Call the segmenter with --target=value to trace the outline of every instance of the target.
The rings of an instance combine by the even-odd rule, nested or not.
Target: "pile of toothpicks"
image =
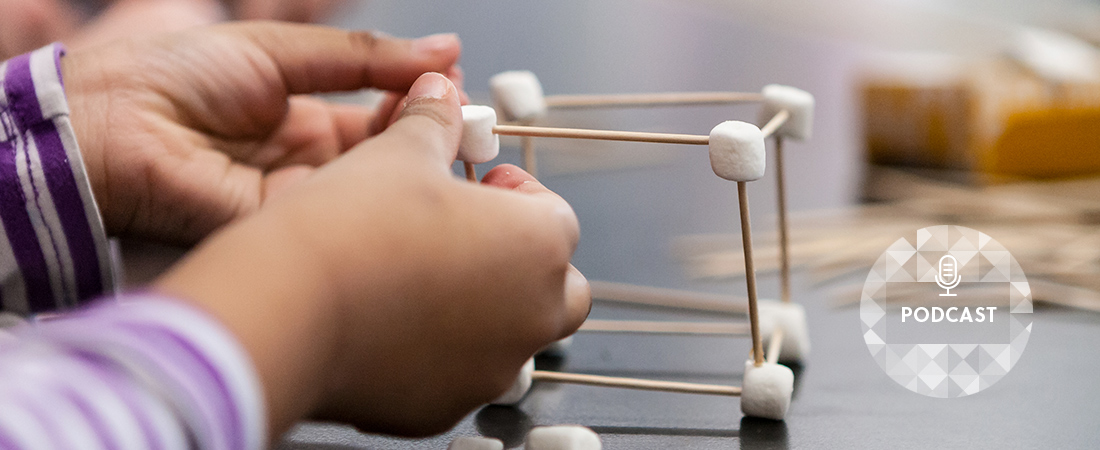
[[[834,306],[858,305],[864,280],[872,266],[885,249],[899,238],[912,236],[918,228],[936,225],[959,225],[983,231],[1005,246],[1018,261],[1028,278],[1035,302],[1100,312],[1100,177],[1055,181],[1024,181],[990,184],[960,183],[894,169],[874,167],[869,170],[864,189],[865,203],[839,210],[795,212],[791,215],[790,254],[792,269],[806,273],[812,289],[825,290]],[[673,252],[690,278],[716,280],[739,278],[745,275],[739,235],[709,235],[681,235],[672,242]],[[756,272],[764,275],[779,270],[779,253],[777,233],[762,226],[756,237]]]

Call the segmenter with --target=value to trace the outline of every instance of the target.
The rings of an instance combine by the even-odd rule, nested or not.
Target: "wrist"
[[[220,320],[240,341],[251,357],[261,380],[270,420],[268,432],[276,439],[298,420],[313,413],[322,401],[326,384],[335,365],[340,336],[335,296],[320,269],[322,265],[311,263],[312,252],[300,245],[275,221],[258,216],[219,232],[154,284],[156,290],[180,298],[187,299]]]
[[[67,102],[69,106],[69,118],[80,152],[91,189],[108,233],[118,232],[117,222],[108,212],[111,198],[106,192],[106,173],[103,151],[104,144],[103,135],[100,131],[106,128],[106,119],[108,112],[102,107],[97,108],[93,105],[94,99],[104,94],[89,88],[88,74],[93,73],[94,68],[87,66],[87,62],[78,57],[67,55],[59,60],[59,68]]]

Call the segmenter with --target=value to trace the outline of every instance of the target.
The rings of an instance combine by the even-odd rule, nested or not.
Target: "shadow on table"
[[[590,426],[592,430],[600,434],[685,436],[728,438],[739,438],[741,450],[785,450],[789,448],[786,422],[746,417],[740,421],[740,430],[716,429],[610,426]],[[475,424],[479,433],[485,436],[500,439],[506,448],[514,448],[522,445],[527,434],[534,425],[529,416],[518,408],[490,405],[479,411],[475,417]]]
[[[717,429],[683,428],[643,427],[613,426],[592,426],[591,429],[599,434],[642,435],[683,436],[709,437],[728,438],[735,438],[739,436],[739,430]]]
[[[520,446],[524,441],[527,434],[534,425],[529,416],[517,407],[489,405],[483,408],[476,414],[474,422],[479,433],[484,436],[498,439],[503,442],[505,448],[512,448]]]
[[[746,450],[785,450],[789,448],[787,427],[785,422],[751,417],[742,417],[740,424],[739,434],[740,448]]]

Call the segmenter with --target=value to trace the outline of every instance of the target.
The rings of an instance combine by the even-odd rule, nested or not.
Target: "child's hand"
[[[0,60],[4,60],[40,47],[71,33],[78,27],[79,15],[67,0],[0,0]]]
[[[568,264],[578,239],[578,222],[569,205],[519,168],[504,165],[487,173],[483,186],[456,179],[451,170],[462,128],[458,91],[444,76],[426,73],[415,83],[401,118],[382,133],[357,146],[268,204],[259,212],[212,237],[157,284],[158,290],[195,301],[225,323],[241,340],[261,373],[274,437],[304,415],[348,421],[366,430],[411,435],[441,432],[509,387],[524,361],[543,346],[576,330],[591,307],[587,281]]]
[[[235,218],[254,212],[273,194],[308,175],[314,167],[329,161],[386,125],[393,110],[373,112],[358,107],[331,105],[299,94],[375,87],[403,93],[422,72],[456,73],[461,44],[453,34],[412,41],[312,26],[261,23],[224,25],[139,40],[133,39],[74,53],[62,59],[62,68],[73,122],[94,192],[109,233],[134,235],[185,243],[193,242]]]

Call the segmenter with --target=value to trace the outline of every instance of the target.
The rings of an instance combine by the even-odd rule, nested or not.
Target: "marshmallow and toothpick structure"
[[[548,108],[553,109],[610,108],[633,107],[649,107],[732,104],[750,102],[760,102],[764,97],[758,93],[729,92],[719,91],[715,92],[654,93],[597,95],[564,95],[546,96],[544,100]]]
[[[509,121],[522,125],[496,125],[494,121],[468,120],[462,143],[467,143],[467,132],[474,136],[469,154],[481,153],[474,147],[500,135],[524,136],[524,160],[531,170],[535,166],[530,137],[543,137],[679,144],[709,145],[712,170],[720,177],[737,182],[748,297],[749,333],[752,338],[752,359],[746,362],[744,388],[554,372],[536,371],[529,362],[515,385],[498,403],[508,404],[518,402],[534,380],[651,390],[718,395],[742,395],[741,406],[744,414],[781,420],[788,408],[793,387],[793,372],[777,363],[788,352],[797,360],[808,350],[802,308],[789,304],[789,266],[787,262],[785,184],[781,170],[783,135],[805,140],[809,135],[812,118],[813,99],[808,93],[784,86],[770,85],[760,94],[722,93],[700,93],[636,94],[601,96],[562,96],[544,99],[539,81],[529,72],[506,72],[492,78],[491,87],[498,106]],[[619,106],[651,106],[681,104],[727,103],[763,100],[767,123],[762,129],[744,122],[728,121],[716,126],[708,136],[529,126],[550,107],[573,108]],[[765,164],[764,139],[774,135],[776,139],[779,193],[783,270],[783,307],[769,307],[771,335],[767,355],[762,340],[753,257],[747,183],[763,177]],[[743,334],[744,325],[715,323],[623,321],[594,321],[581,330],[593,332],[633,332],[679,334]],[[467,162],[467,175],[471,174],[473,158],[464,158],[460,148],[460,158]],[[785,336],[801,319],[801,330],[796,326],[794,338]],[[792,342],[798,345],[791,352],[784,349]],[[500,141],[494,138],[494,157]]]
[[[456,159],[463,161],[467,180],[477,182],[475,164],[483,163],[493,160],[499,153],[499,137],[491,134],[486,134],[481,131],[496,124],[497,118],[495,110],[491,107],[476,105],[468,105],[462,107],[464,126]]]
[[[778,229],[780,249],[780,265],[781,297],[782,303],[790,303],[790,270],[787,213],[783,149],[784,136],[801,141],[811,137],[814,102],[812,95],[804,91],[791,87],[773,84],[765,87],[762,92],[763,107],[759,115],[763,121],[772,116],[772,121],[785,111],[788,115],[784,123],[777,125],[774,135],[774,145],[776,160]]]
[[[495,113],[490,115],[484,106],[463,106],[465,126],[459,154],[467,164],[478,160],[475,155],[488,154],[499,152],[499,139],[494,139],[495,135],[509,135],[680,144],[708,145],[713,170],[720,177],[737,182],[742,234],[744,246],[751,334],[753,338],[754,360],[758,365],[764,363],[764,356],[758,321],[755,272],[753,268],[751,228],[746,184],[763,176],[765,163],[764,140],[786,123],[791,115],[785,110],[779,111],[763,130],[745,122],[727,121],[715,127],[708,136],[659,133],[652,133],[566,128],[555,128],[509,125],[493,125],[487,118],[495,118]],[[482,150],[477,145],[494,148]]]
[[[695,394],[731,396],[740,396],[742,392],[742,387],[717,385],[662,381],[582,374],[534,370],[531,376],[532,380],[539,381],[621,388]]]
[[[713,171],[721,177],[737,182],[742,232],[747,272],[749,327],[753,343],[753,360],[746,367],[746,384],[753,396],[742,402],[742,409],[749,415],[782,419],[789,404],[794,375],[787,368],[774,363],[766,363],[760,332],[755,279],[752,263],[751,223],[748,206],[747,183],[763,176],[765,163],[764,140],[786,122],[790,115],[787,111],[779,111],[763,130],[745,122],[727,121],[713,128],[709,136],[554,128],[507,125],[492,125],[471,111],[464,130],[463,142],[490,142],[489,135],[512,135],[708,145]],[[743,394],[742,387],[709,385],[531,370],[525,367],[521,377],[500,403],[518,402],[534,380],[635,389],[716,395],[738,396]],[[651,332],[662,325],[665,332],[699,332],[705,324],[691,324],[695,329],[687,330],[682,323],[664,325],[617,322],[613,324],[597,322],[589,327],[594,330],[603,324],[603,331],[645,330]],[[472,145],[460,150],[460,154],[480,154]]]
[[[761,93],[737,92],[693,92],[593,95],[545,95],[537,77],[529,71],[507,71],[490,78],[490,88],[495,102],[508,121],[527,126],[546,114],[549,109],[606,108],[731,104],[750,102],[763,102],[762,119],[777,118],[777,114],[785,110],[794,117],[792,121],[774,134],[775,140],[780,261],[781,301],[790,303],[790,267],[785,180],[783,162],[783,148],[784,136],[804,141],[809,138],[812,126],[813,97],[808,93],[788,86],[767,85]],[[595,134],[569,136],[571,132],[559,128],[556,134],[544,129],[503,130],[501,134],[514,134],[522,137],[521,144],[525,169],[536,176],[537,165],[532,137],[565,137],[671,143],[706,144],[697,135],[694,139],[681,135],[649,136],[645,132],[632,135]]]

